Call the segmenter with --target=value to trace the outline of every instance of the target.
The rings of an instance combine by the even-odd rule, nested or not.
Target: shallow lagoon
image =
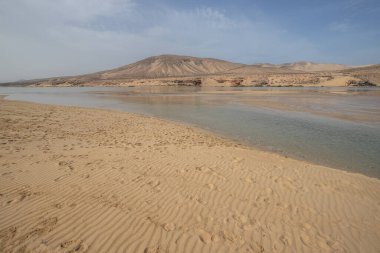
[[[225,88],[177,87],[131,87],[121,88],[99,87],[57,88],[1,87],[0,94],[7,95],[7,99],[28,101],[41,103],[113,109],[159,117],[192,124],[264,150],[274,151],[289,156],[332,167],[361,173],[380,178],[380,88],[374,88]]]

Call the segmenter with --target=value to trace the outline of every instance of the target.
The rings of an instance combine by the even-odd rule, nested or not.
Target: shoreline
[[[379,212],[380,180],[360,174],[321,166],[256,149],[219,136],[204,129],[155,117],[111,110],[49,105],[0,99],[1,110],[0,181],[0,248],[6,252],[13,252],[18,250],[64,252],[77,248],[79,252],[122,251],[151,252],[167,251],[172,252],[218,252],[223,251],[276,252],[377,252],[380,248],[380,221]]]
[[[153,119],[176,125],[187,128],[191,128],[194,130],[207,135],[211,135],[222,139],[227,142],[230,142],[237,147],[258,151],[279,156],[288,159],[292,159],[297,161],[306,163],[310,165],[315,165],[320,166],[339,171],[356,175],[364,176],[369,178],[379,180],[380,183],[380,178],[374,176],[370,176],[353,170],[348,170],[344,168],[333,167],[326,164],[315,162],[293,155],[285,153],[286,151],[277,150],[272,150],[263,146],[252,144],[243,140],[238,139],[231,136],[224,135],[223,133],[208,129],[199,125],[188,122],[173,119],[161,118],[157,116],[140,113],[129,112],[119,109],[100,108],[92,107],[71,106],[65,105],[57,105],[46,103],[40,103],[27,101],[7,99],[7,95],[0,95],[0,100],[4,100],[17,102],[24,103],[30,103],[38,105],[57,106],[72,108],[83,109],[96,110],[107,111],[111,113],[113,112],[129,114],[138,117]],[[336,118],[339,120],[343,120],[344,119]],[[268,108],[266,109],[272,110],[272,108]]]

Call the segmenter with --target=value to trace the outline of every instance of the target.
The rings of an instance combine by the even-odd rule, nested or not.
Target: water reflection
[[[197,87],[143,87],[115,88],[100,87],[96,88],[0,88],[0,94],[9,94],[8,99],[23,100],[44,103],[114,109],[150,115],[188,123],[199,126],[263,149],[273,150],[287,155],[330,166],[363,173],[372,176],[380,177],[380,98],[380,89],[376,88],[260,88],[219,88]]]

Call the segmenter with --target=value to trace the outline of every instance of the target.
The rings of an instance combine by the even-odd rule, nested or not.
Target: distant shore
[[[312,164],[249,148],[192,127],[163,120],[119,112],[18,102],[0,99],[0,201],[0,252],[7,252],[125,252],[362,252],[380,252],[380,180]]]
[[[291,63],[279,64],[262,63],[252,64],[235,63],[217,59],[177,55],[159,55],[146,58],[136,62],[110,70],[75,76],[52,77],[48,78],[22,81],[4,84],[0,85],[23,85],[64,87],[71,86],[138,86],[153,85],[176,86],[211,86],[240,87],[271,87],[330,86],[373,86],[380,85],[380,64],[361,66],[348,66],[340,64],[324,63],[317,63],[304,61]]]
[[[43,87],[75,87],[98,86],[132,87],[145,86],[167,86],[220,87],[344,87],[348,86],[357,87],[373,87],[378,85],[376,78],[374,82],[368,80],[350,75],[345,75],[333,73],[264,73],[255,75],[211,75],[175,77],[147,78],[134,78],[108,79],[104,80],[100,79],[70,77],[66,78],[52,78],[41,80],[24,81],[13,83],[8,83],[7,85]]]

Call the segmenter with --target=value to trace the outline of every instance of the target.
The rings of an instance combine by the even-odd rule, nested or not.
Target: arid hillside
[[[380,64],[375,64],[377,65],[372,65],[361,67],[353,68],[342,71],[344,73],[363,80],[367,80],[372,83],[379,85],[380,85]]]
[[[100,77],[102,79],[118,79],[131,77],[136,78],[154,78],[178,76],[183,76],[204,75],[222,73],[229,70],[243,66],[241,64],[228,62],[226,61],[208,58],[199,58],[187,56],[164,55],[147,58],[132,64],[131,64],[115,69],[109,71],[101,72]]]
[[[43,79],[13,83],[8,83],[7,85],[59,86],[128,86],[151,85],[171,85],[194,86],[345,86],[349,85],[356,86],[363,86],[380,85],[380,65],[373,65],[362,67],[350,67],[338,64],[325,64],[309,62],[301,62],[280,64],[276,65],[267,63],[250,65],[230,62],[211,58],[200,58],[188,56],[168,55],[160,55],[147,58],[137,62],[114,69],[84,75],[69,77],[63,77]]]
[[[324,71],[335,71],[347,69],[349,68],[348,66],[340,64],[326,64],[302,61],[302,62],[289,63],[278,65],[281,68],[289,70],[296,70],[309,72]]]

